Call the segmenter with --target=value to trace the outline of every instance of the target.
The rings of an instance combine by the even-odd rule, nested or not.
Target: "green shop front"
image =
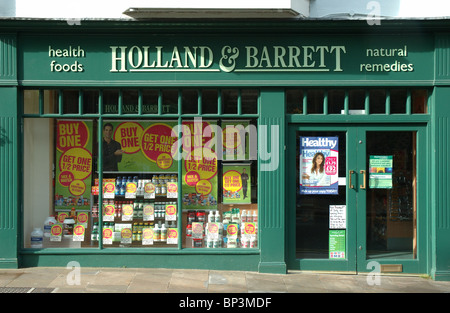
[[[448,156],[450,76],[448,68],[450,35],[444,21],[387,21],[378,26],[369,26],[363,21],[284,21],[260,22],[218,21],[162,22],[82,21],[80,25],[69,25],[64,21],[26,20],[1,20],[0,207],[0,267],[9,268],[36,266],[65,266],[73,260],[84,266],[197,268],[285,273],[290,270],[360,273],[400,273],[429,275],[438,280],[450,280],[450,221]]]

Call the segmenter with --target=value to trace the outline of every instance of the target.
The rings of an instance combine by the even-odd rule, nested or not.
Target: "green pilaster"
[[[437,87],[435,90],[435,106],[433,114],[434,123],[432,141],[433,151],[432,158],[432,176],[431,181],[434,185],[432,188],[432,238],[431,242],[432,264],[432,276],[437,280],[450,280],[450,198],[448,193],[448,189],[450,185],[450,167],[448,161],[450,157],[450,93],[450,87]]]
[[[259,222],[259,226],[261,257],[259,268],[259,272],[280,273],[286,273],[285,250],[285,148],[284,90],[280,89],[270,89],[261,92],[260,118],[258,127],[259,179],[258,185],[259,207],[260,217]]]
[[[436,69],[435,71],[437,87],[435,88],[432,112],[434,126],[432,133],[432,175],[431,179],[432,185],[432,225],[431,254],[432,258],[431,273],[435,280],[450,280],[450,197],[448,192],[450,184],[450,166],[448,161],[450,157],[450,66],[450,37],[448,34],[436,35]]]
[[[18,143],[17,95],[17,72],[16,41],[14,36],[6,35],[0,35],[0,243],[0,268],[18,268],[18,262],[17,244],[18,240],[18,170],[17,154]]]

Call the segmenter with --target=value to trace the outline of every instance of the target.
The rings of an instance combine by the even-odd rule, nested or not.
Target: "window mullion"
[[[63,113],[63,93],[61,89],[58,89],[58,115],[63,115],[64,111]]]
[[[406,106],[406,113],[407,115],[411,115],[411,90],[409,89],[407,89],[407,93]]]
[[[121,116],[122,114],[123,97],[123,93],[122,89],[119,89],[119,93],[118,106],[118,115]]]
[[[385,113],[386,115],[390,115],[390,90],[386,90],[386,96],[385,109]]]

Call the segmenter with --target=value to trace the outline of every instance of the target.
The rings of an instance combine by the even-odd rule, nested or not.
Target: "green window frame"
[[[286,114],[291,121],[320,118],[320,119],[327,118],[339,120],[339,115],[341,120],[343,115],[347,118],[358,120],[370,118],[370,120],[394,119],[403,120],[407,120],[428,121],[432,107],[432,97],[433,89],[426,87],[400,87],[392,88],[388,87],[360,88],[356,87],[348,88],[337,88],[330,87],[326,88],[285,88]]]

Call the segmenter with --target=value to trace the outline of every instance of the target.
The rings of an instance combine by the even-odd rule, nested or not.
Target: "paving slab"
[[[248,293],[450,293],[450,282],[434,281],[428,278],[418,276],[398,275],[381,275],[377,277],[362,274],[354,275],[307,272],[290,272],[286,274],[270,274],[253,272],[237,271],[163,269],[125,268],[86,268],[72,269],[56,268],[0,269],[0,293],[14,292],[23,293],[33,290],[34,292],[73,293],[219,293],[227,294]]]
[[[287,288],[282,276],[274,274],[265,274],[251,273],[247,273],[246,278],[247,276],[247,284],[249,293],[265,293],[269,292],[278,293],[287,293]]]

